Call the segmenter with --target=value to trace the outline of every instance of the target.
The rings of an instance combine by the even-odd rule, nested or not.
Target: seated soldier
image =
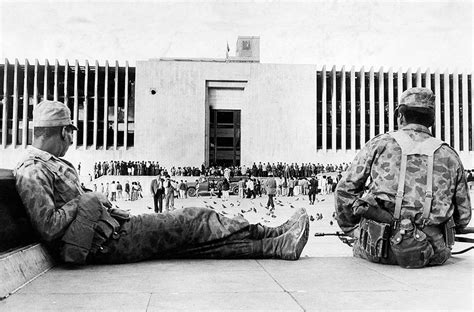
[[[78,130],[71,122],[69,109],[62,103],[55,101],[44,101],[35,106],[33,113],[34,141],[27,153],[14,170],[17,189],[34,228],[54,255],[69,263],[122,263],[161,258],[276,258],[290,260],[298,260],[308,239],[309,231],[309,219],[305,209],[300,209],[285,223],[278,227],[271,228],[258,224],[251,224],[243,218],[228,218],[208,208],[185,208],[162,214],[147,214],[132,216],[114,208],[103,194],[86,191],[81,187],[77,172],[69,162],[61,158],[65,155],[73,140],[73,131]]]
[[[454,230],[462,229],[469,224],[471,217],[471,206],[464,168],[458,155],[450,146],[432,136],[429,127],[433,126],[435,113],[435,96],[430,89],[422,88],[412,88],[402,93],[395,112],[397,116],[398,130],[376,136],[363,147],[339,182],[335,191],[337,220],[342,230],[356,239],[353,250],[354,255],[374,262],[399,265],[406,268],[415,268],[430,265],[442,265],[451,255],[451,247],[454,242]]]

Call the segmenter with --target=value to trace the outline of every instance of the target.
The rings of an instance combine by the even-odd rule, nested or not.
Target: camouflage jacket
[[[78,175],[72,164],[49,153],[30,146],[23,160],[19,162],[14,171],[16,182],[16,187],[28,214],[33,226],[45,241],[52,242],[60,239],[71,222],[75,219],[77,212],[77,206],[79,197],[84,193],[79,181]]]
[[[387,133],[375,137],[366,144],[357,155],[336,188],[335,196],[337,221],[344,232],[348,233],[356,228],[361,216],[368,205],[385,209],[393,215],[401,161],[401,149],[397,142]],[[449,217],[453,216],[457,227],[466,227],[471,219],[471,206],[465,174],[462,164],[456,152],[447,145],[443,145],[435,153],[434,158],[433,181],[433,200],[428,222],[429,225],[437,225],[446,221]],[[427,168],[427,156],[412,155],[408,157],[401,216],[413,219],[419,225],[422,221],[421,217],[426,188]],[[427,127],[415,124],[409,124],[399,130],[407,132],[414,141],[421,142],[431,136]]]

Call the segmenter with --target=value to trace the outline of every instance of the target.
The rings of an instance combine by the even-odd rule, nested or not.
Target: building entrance
[[[227,166],[240,166],[240,157],[241,153],[240,146],[240,130],[241,110],[224,110],[210,109],[210,125],[209,160],[210,165]]]

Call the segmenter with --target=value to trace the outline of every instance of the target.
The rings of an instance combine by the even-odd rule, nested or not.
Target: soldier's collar
[[[30,154],[31,154],[35,157],[39,158],[45,161],[47,161],[56,156],[53,155],[51,154],[50,153],[37,148],[33,146],[29,146],[28,149]]]
[[[423,132],[431,135],[431,134],[430,130],[426,127],[422,125],[418,124],[409,124],[401,128],[401,130],[411,130],[421,132]]]

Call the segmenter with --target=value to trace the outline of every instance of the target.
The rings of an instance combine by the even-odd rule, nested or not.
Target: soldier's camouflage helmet
[[[416,87],[408,89],[402,93],[400,97],[398,106],[396,108],[397,112],[399,107],[405,105],[407,108],[424,109],[434,114],[435,110],[435,96],[431,90],[427,88]]]

